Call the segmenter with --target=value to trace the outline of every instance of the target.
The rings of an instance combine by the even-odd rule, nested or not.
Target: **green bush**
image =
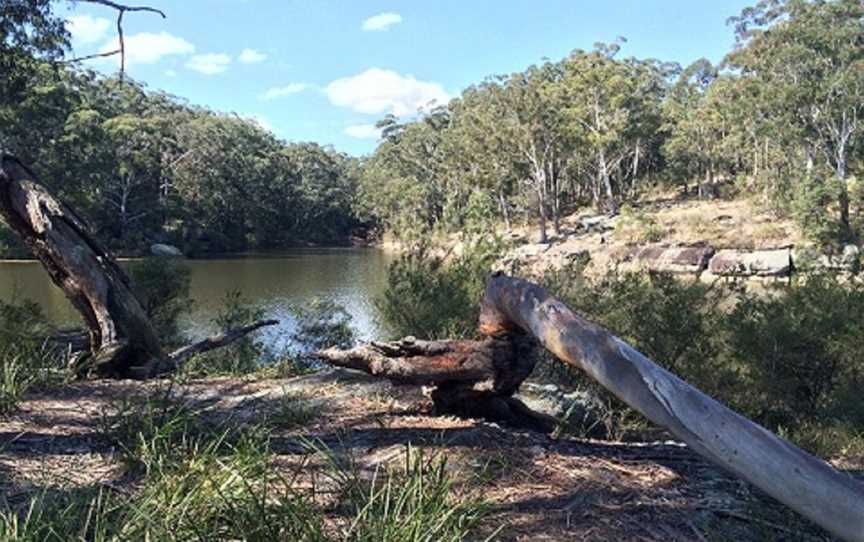
[[[195,374],[210,375],[228,374],[233,375],[243,375],[252,373],[260,368],[264,350],[261,344],[252,336],[246,336],[225,347],[208,352],[191,360],[184,368],[184,374],[191,375]],[[239,290],[233,290],[226,293],[222,301],[222,307],[212,322],[220,332],[252,324],[264,317],[263,309],[253,306],[243,296]]]
[[[355,335],[351,325],[351,316],[344,307],[332,300],[315,298],[308,305],[291,307],[296,323],[296,328],[291,335],[292,342],[304,352],[309,352],[331,347],[344,348],[350,348],[355,342]]]
[[[420,243],[415,248],[404,253],[389,266],[387,287],[382,297],[377,300],[376,305],[389,328],[398,336],[411,335],[424,339],[447,337],[466,337],[475,333],[485,282],[494,261],[501,255],[502,243],[497,239],[491,240],[480,238],[464,242],[462,253],[458,255],[436,253],[436,249],[427,243]]]
[[[40,308],[34,301],[13,299],[9,302],[0,301],[0,416],[7,415],[14,411],[27,392],[34,387],[61,380],[60,354],[51,347],[46,338],[51,330]]]
[[[179,342],[181,338],[178,328],[178,318],[190,306],[190,268],[181,259],[152,257],[131,263],[128,269],[134,284],[134,290],[162,340],[169,344]]]
[[[804,178],[795,183],[791,207],[792,215],[806,237],[821,247],[835,246],[844,241],[839,220],[829,212],[829,207],[837,200],[838,188],[835,182],[817,178],[808,179]]]
[[[729,355],[746,369],[747,393],[743,398],[751,414],[770,427],[783,427],[791,431],[809,424],[825,425],[839,423],[849,423],[858,428],[864,428],[864,410],[856,396],[864,383],[864,355],[860,347],[860,335],[864,320],[864,287],[857,283],[840,284],[834,276],[815,274],[806,277],[769,295],[746,294],[728,316]]]
[[[541,280],[553,294],[591,320],[600,323],[666,369],[776,432],[781,432],[805,448],[821,454],[847,453],[851,450],[864,451],[864,409],[859,398],[864,379],[864,357],[859,346],[861,329],[864,325],[864,286],[857,283],[840,283],[835,276],[807,275],[791,285],[753,291],[681,280],[662,274],[612,273],[601,279],[587,279],[580,264],[546,274]],[[581,373],[545,354],[534,376],[594,393],[604,405],[606,432],[627,439],[629,433],[643,431],[649,426],[637,423],[627,407]]]

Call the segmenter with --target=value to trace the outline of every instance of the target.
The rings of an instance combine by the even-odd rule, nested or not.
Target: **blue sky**
[[[129,75],[149,85],[211,108],[253,118],[288,141],[315,141],[355,155],[370,153],[376,145],[375,120],[390,112],[406,117],[431,100],[443,101],[489,75],[518,71],[545,58],[558,60],[577,48],[590,49],[595,42],[627,37],[624,54],[688,63],[703,56],[718,62],[734,43],[732,31],[724,22],[754,0],[621,0],[613,2],[573,0],[497,1],[492,0],[380,1],[340,0],[152,0],[145,2],[166,12],[168,19],[145,13],[127,13],[124,19]],[[115,41],[113,10],[80,2],[69,11],[75,55],[81,56],[109,48]],[[104,72],[116,70],[116,60],[100,60],[89,65]]]

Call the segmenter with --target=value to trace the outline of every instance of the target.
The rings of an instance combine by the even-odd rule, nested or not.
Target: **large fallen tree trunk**
[[[359,370],[403,384],[436,386],[430,395],[437,412],[481,418],[546,432],[552,431],[557,423],[554,418],[532,411],[520,401],[512,396],[534,368],[533,345],[518,334],[477,341],[419,341],[411,337],[388,343],[375,342],[349,350],[330,349],[319,352],[318,357],[334,365]]]
[[[131,281],[110,252],[99,243],[89,231],[89,227],[81,217],[47,190],[30,170],[13,157],[4,155],[0,161],[0,215],[42,264],[55,284],[60,287],[82,317],[88,332],[89,344],[87,350],[72,359],[72,368],[78,376],[117,377],[150,377],[176,368],[191,355],[222,346],[261,326],[254,326],[239,335],[237,330],[224,334],[232,340],[207,340],[182,350],[186,353],[165,354],[157,333],[133,291]]]
[[[488,337],[483,341],[462,341],[375,343],[348,351],[326,350],[319,355],[332,364],[357,369],[402,383],[438,385],[432,395],[446,398],[438,404],[445,411],[494,419],[503,404],[516,413],[498,417],[504,421],[531,421],[533,413],[510,397],[534,367],[533,362],[518,359],[524,352],[511,348],[514,340],[524,345],[531,336],[565,363],[581,369],[628,405],[688,444],[694,451],[742,479],[749,482],[844,540],[864,542],[864,484],[736,413],[664,369],[603,328],[582,318],[540,287],[526,281],[498,274],[489,279],[481,307],[480,332]],[[454,404],[446,400],[455,388],[465,399]],[[493,405],[491,415],[485,405]]]
[[[694,451],[760,489],[844,540],[864,542],[864,484],[839,471],[723,405],[659,366],[605,329],[584,319],[538,286],[526,281],[498,274],[489,278],[481,308],[481,332],[488,336],[505,336],[515,330],[527,332],[562,361],[581,369],[623,401],[688,444]]]

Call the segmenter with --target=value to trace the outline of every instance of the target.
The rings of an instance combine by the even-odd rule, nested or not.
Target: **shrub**
[[[351,324],[351,315],[340,305],[333,300],[316,298],[306,306],[296,306],[291,308],[296,322],[296,328],[291,335],[292,342],[304,352],[310,352],[330,347],[349,348],[353,345],[356,339]]]
[[[637,243],[658,242],[665,238],[668,232],[661,224],[657,223],[656,219],[643,211],[635,209],[628,205],[624,205],[621,209],[620,215],[615,226],[614,237],[630,243]]]
[[[135,292],[163,341],[170,343],[179,342],[178,318],[188,307],[190,303],[189,293],[190,289],[190,269],[182,260],[171,258],[159,258],[153,257],[134,262],[129,267],[129,272],[133,280]]]
[[[437,255],[435,249],[427,243],[420,243],[412,250],[406,252],[390,265],[386,290],[375,304],[389,328],[397,335],[413,335],[423,339],[471,336],[475,331],[485,282],[493,263],[500,254],[502,246],[500,240],[479,239],[465,241],[463,252],[458,255]]]
[[[252,336],[246,336],[225,347],[198,356],[185,365],[184,373],[188,375],[193,374],[215,375],[219,374],[242,375],[249,374],[258,370],[264,349]],[[233,290],[226,293],[222,301],[222,307],[215,317],[212,322],[221,332],[251,324],[263,318],[264,313],[262,309],[251,305],[243,296],[239,290]]]
[[[749,385],[747,406],[751,413],[770,427],[785,427],[791,430],[811,423],[848,422],[864,428],[864,410],[853,397],[864,381],[864,356],[860,348],[860,331],[864,322],[864,290],[859,283],[839,284],[834,276],[812,274],[770,295],[745,295],[728,317],[730,354],[745,368]]]
[[[49,326],[40,308],[34,301],[13,299],[9,302],[0,301],[0,416],[7,415],[14,411],[27,392],[35,386],[44,385],[60,379],[59,354],[50,347],[45,337],[49,334]]]
[[[821,247],[827,247],[836,245],[846,239],[841,239],[842,230],[838,219],[829,212],[829,206],[837,200],[838,188],[836,183],[819,178],[802,178],[795,185],[791,207],[792,215],[806,237]]]

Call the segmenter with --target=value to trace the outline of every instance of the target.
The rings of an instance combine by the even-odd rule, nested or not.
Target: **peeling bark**
[[[864,542],[864,484],[839,471],[723,405],[654,363],[620,339],[601,327],[586,320],[552,297],[543,289],[527,281],[496,274],[488,282],[481,310],[481,331],[488,336],[497,336],[521,330],[532,335],[561,360],[582,370],[626,403],[685,442],[700,455],[760,489],[844,540]]]

